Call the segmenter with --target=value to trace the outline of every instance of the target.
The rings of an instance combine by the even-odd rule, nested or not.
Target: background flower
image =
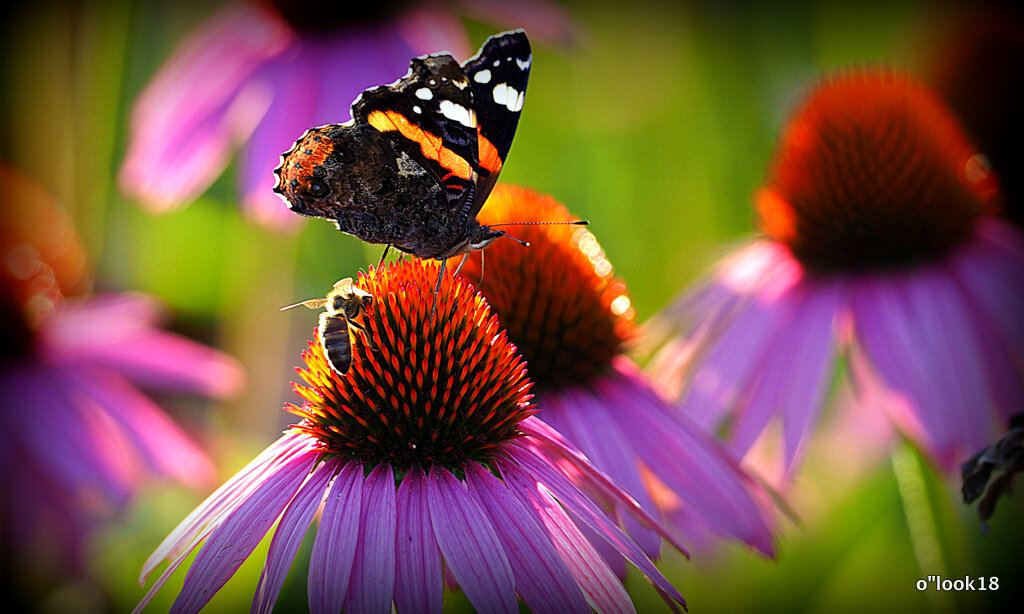
[[[444,277],[437,300],[437,318],[431,318],[437,263],[407,262],[360,277],[357,284],[377,300],[361,321],[368,339],[355,335],[352,366],[343,377],[329,366],[320,344],[311,342],[299,374],[306,385],[295,387],[305,403],[290,408],[303,419],[203,503],[160,545],[143,568],[143,579],[166,556],[171,564],[140,605],[144,606],[173,570],[202,542],[172,611],[199,611],[248,556],[279,517],[253,604],[253,611],[271,611],[311,519],[323,501],[323,512],[312,549],[307,580],[311,611],[377,611],[441,612],[444,567],[476,608],[518,612],[516,594],[534,611],[630,610],[630,598],[594,549],[598,540],[639,567],[665,596],[671,608],[683,600],[635,544],[573,482],[583,482],[621,510],[637,514],[636,504],[548,427],[534,418],[525,366],[480,295],[469,284]]]
[[[176,51],[140,95],[133,108],[128,147],[119,178],[124,192],[158,212],[187,204],[203,193],[228,165],[236,147],[245,144],[237,171],[242,205],[254,219],[271,226],[292,226],[298,221],[272,192],[274,171],[280,156],[308,127],[348,121],[351,104],[360,92],[374,85],[391,83],[406,73],[410,57],[447,50],[462,62],[473,52],[456,12],[442,3],[381,2],[363,5],[307,1],[232,3],[199,27]],[[500,24],[531,27],[535,22],[541,32],[567,36],[570,29],[567,17],[554,6],[534,1],[509,10],[494,3],[466,1],[461,4],[480,16],[497,17]]]
[[[648,509],[659,510],[677,536],[705,543],[711,535],[741,540],[770,556],[773,552],[769,513],[756,501],[766,495],[755,482],[739,468],[737,459],[720,449],[712,437],[661,399],[633,363],[623,355],[633,336],[634,309],[624,284],[615,274],[596,239],[586,228],[559,224],[577,219],[553,199],[526,189],[500,184],[479,214],[480,223],[492,226],[518,222],[549,222],[553,225],[505,226],[512,235],[529,243],[528,248],[507,240],[496,241],[482,255],[472,254],[463,269],[463,277],[478,284],[526,360],[536,385],[540,418],[553,425]],[[628,516],[620,520],[653,557],[658,551],[660,537]],[[611,556],[621,572],[625,571],[620,558]]]
[[[122,511],[149,479],[170,478],[196,488],[210,485],[216,471],[207,455],[157,404],[135,387],[135,383],[158,391],[223,397],[238,390],[242,373],[235,361],[216,351],[157,328],[158,310],[153,300],[136,294],[103,294],[84,299],[63,295],[81,293],[89,286],[83,250],[67,217],[42,190],[5,168],[0,168],[0,216],[0,312],[3,316],[0,350],[0,427],[5,436],[0,457],[0,500],[4,570],[19,598],[30,599],[56,579],[81,574],[88,531]]]
[[[681,396],[681,409],[715,429],[728,419],[728,437],[741,452],[748,450],[772,418],[782,419],[786,468],[792,469],[827,397],[837,354],[845,354],[860,402],[886,413],[894,424],[948,471],[988,441],[996,423],[1024,409],[1024,375],[1019,364],[1024,352],[1024,325],[1008,311],[1024,306],[1024,239],[988,212],[994,197],[994,180],[937,96],[916,81],[892,71],[853,70],[820,82],[787,126],[757,205],[767,237],[729,255],[708,280],[671,305],[665,316],[685,326],[685,332],[656,357],[658,379]]]

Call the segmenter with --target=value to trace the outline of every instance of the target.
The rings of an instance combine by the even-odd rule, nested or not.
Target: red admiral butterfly
[[[385,244],[416,256],[442,260],[441,276],[446,258],[482,249],[505,232],[481,225],[475,218],[494,186],[510,148],[521,113],[532,57],[526,33],[518,29],[488,38],[478,55],[461,65],[447,53],[413,58],[408,75],[394,83],[365,90],[352,104],[352,122],[322,126],[307,131],[281,159],[274,189],[295,213],[333,220],[338,229],[371,243]]]

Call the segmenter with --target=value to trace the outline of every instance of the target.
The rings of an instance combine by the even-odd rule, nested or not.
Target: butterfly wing
[[[492,36],[486,41],[478,55],[465,62],[464,69],[472,90],[478,125],[478,156],[480,171],[474,198],[470,212],[473,217],[477,214],[494,186],[511,146],[521,115],[532,59],[531,47],[525,33],[521,29]]]

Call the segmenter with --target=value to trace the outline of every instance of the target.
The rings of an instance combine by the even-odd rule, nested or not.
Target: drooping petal
[[[293,33],[273,12],[257,5],[230,5],[200,29],[178,50],[141,94],[132,111],[128,149],[120,175],[121,186],[131,195],[160,210],[188,202],[209,186],[225,167],[233,141],[243,139],[255,124],[260,112],[242,92],[247,81],[260,64],[284,51],[292,41]]]
[[[653,512],[657,509],[643,481],[638,463],[639,453],[632,444],[631,440],[608,413],[632,414],[637,410],[631,406],[628,412],[618,411],[621,406],[616,403],[611,412],[606,408],[605,403],[590,390],[572,388],[545,395],[539,403],[544,408],[543,419],[571,439],[588,458],[625,490],[644,508]],[[661,537],[628,513],[621,519],[628,533],[651,558],[657,558],[660,551]]]
[[[655,567],[635,542],[631,539],[600,510],[590,498],[534,451],[515,442],[509,442],[505,448],[516,463],[536,481],[542,483],[572,515],[595,531],[602,538],[618,549],[620,553],[646,576],[656,588],[661,590],[680,603],[684,603],[683,597]],[[622,496],[628,498],[623,491]]]
[[[991,429],[988,404],[987,380],[983,374],[978,346],[963,323],[968,321],[961,295],[948,278],[936,276],[932,270],[925,270],[904,278],[862,280],[852,297],[857,339],[887,385],[904,403],[897,406],[887,404],[895,422],[925,446],[945,468],[953,467],[961,455],[983,446]]]
[[[55,367],[65,381],[71,382],[102,408],[131,439],[132,444],[142,453],[143,461],[160,474],[168,475],[187,484],[197,486],[209,484],[217,472],[211,460],[152,400],[142,394],[117,374],[107,370],[82,366],[78,368]]]
[[[351,461],[345,465],[335,477],[326,499],[310,558],[308,581],[308,595],[310,610],[315,614],[340,612],[345,601],[358,541],[362,503],[363,481],[363,470],[361,462]]]
[[[737,418],[729,439],[739,454],[745,454],[766,426],[772,414],[781,413],[783,417],[786,468],[791,471],[807,434],[811,429],[829,388],[831,371],[837,352],[834,329],[842,295],[835,283],[801,284],[783,299],[792,303],[790,325],[779,329],[765,354],[756,383]]]
[[[396,492],[393,471],[389,465],[377,465],[367,477],[364,484],[359,533],[348,594],[345,601],[345,611],[365,613],[390,614],[394,595],[396,534]]]
[[[315,455],[297,455],[287,461],[274,473],[266,477],[248,496],[244,502],[227,515],[211,533],[197,555],[186,575],[182,589],[172,607],[171,612],[198,612],[233,574],[248,557],[269,530],[300,487],[311,470],[316,459]]]
[[[764,277],[749,281],[757,290],[750,295],[750,300],[723,320],[721,334],[709,333],[709,345],[703,358],[698,358],[699,366],[681,401],[680,409],[706,427],[714,427],[724,415],[747,391],[756,373],[756,367],[763,359],[769,343],[776,331],[792,322],[792,314],[785,297],[801,279],[800,267],[791,256],[780,251],[774,251],[769,254],[778,259],[764,271]],[[734,283],[741,284],[737,290],[743,292],[744,278],[740,280],[721,280],[728,288]]]
[[[274,474],[283,464],[294,463],[295,459],[310,454],[316,442],[307,437],[291,433],[281,437],[210,495],[185,518],[178,525],[161,543],[144,563],[140,577],[140,585],[162,560],[169,558],[174,559],[176,565],[207,535],[217,526],[219,520],[247,501],[263,477]],[[162,583],[169,573],[165,572],[158,583]]]
[[[396,503],[397,509],[395,608],[399,614],[440,614],[443,608],[442,558],[431,526],[426,489],[426,476],[419,467],[413,467],[406,474],[398,490]]]
[[[333,464],[324,462],[319,464],[297,493],[283,514],[270,545],[266,561],[257,586],[252,609],[253,613],[270,613],[273,608],[298,549],[313,517],[325,495],[327,485],[333,473]]]
[[[718,446],[707,433],[688,420],[686,416],[669,410],[651,389],[638,384],[634,366],[621,360],[616,366],[622,376],[616,379],[609,378],[596,384],[600,392],[616,406],[628,402],[632,410],[627,414],[608,412],[608,418],[617,420],[626,437],[633,441],[639,458],[650,471],[681,500],[686,513],[720,536],[729,536],[750,544],[770,557],[773,553],[772,532],[761,509],[751,493],[758,490],[752,479],[740,469],[736,460]]]
[[[595,544],[585,536],[555,499],[534,479],[512,463],[499,460],[498,464],[509,489],[525,507],[535,510],[544,525],[555,548],[593,608],[599,612],[614,612],[631,613],[635,611],[631,598],[623,586],[619,575],[606,564],[607,557],[601,555],[595,548]]]
[[[500,612],[513,613],[518,611],[513,573],[489,518],[471,497],[462,483],[446,469],[433,467],[428,477],[427,488],[431,521],[436,539],[447,564],[469,600],[479,612]]]
[[[514,574],[516,590],[533,612],[590,612],[583,594],[536,518],[509,490],[507,486],[479,464],[471,464],[466,471],[467,489],[491,520],[501,542]]]
[[[44,356],[51,362],[74,365],[89,364],[106,366],[140,384],[164,390],[190,392],[221,397],[236,393],[244,379],[242,368],[233,358],[180,336],[161,331],[154,326],[161,317],[161,310],[153,300],[141,294],[125,293],[100,295],[80,304],[62,304],[47,327],[42,330],[40,341]]]

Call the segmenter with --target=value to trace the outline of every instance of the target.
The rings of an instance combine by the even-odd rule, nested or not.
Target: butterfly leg
[[[350,326],[362,332],[364,342],[369,346],[371,350],[376,349],[370,337],[370,333],[364,326],[353,320],[349,319],[347,321]]]
[[[383,265],[389,250],[392,244],[386,244],[383,252],[377,267],[379,270]]]
[[[469,251],[463,255],[458,266],[454,272],[452,277],[457,277],[459,274],[469,255]]]

